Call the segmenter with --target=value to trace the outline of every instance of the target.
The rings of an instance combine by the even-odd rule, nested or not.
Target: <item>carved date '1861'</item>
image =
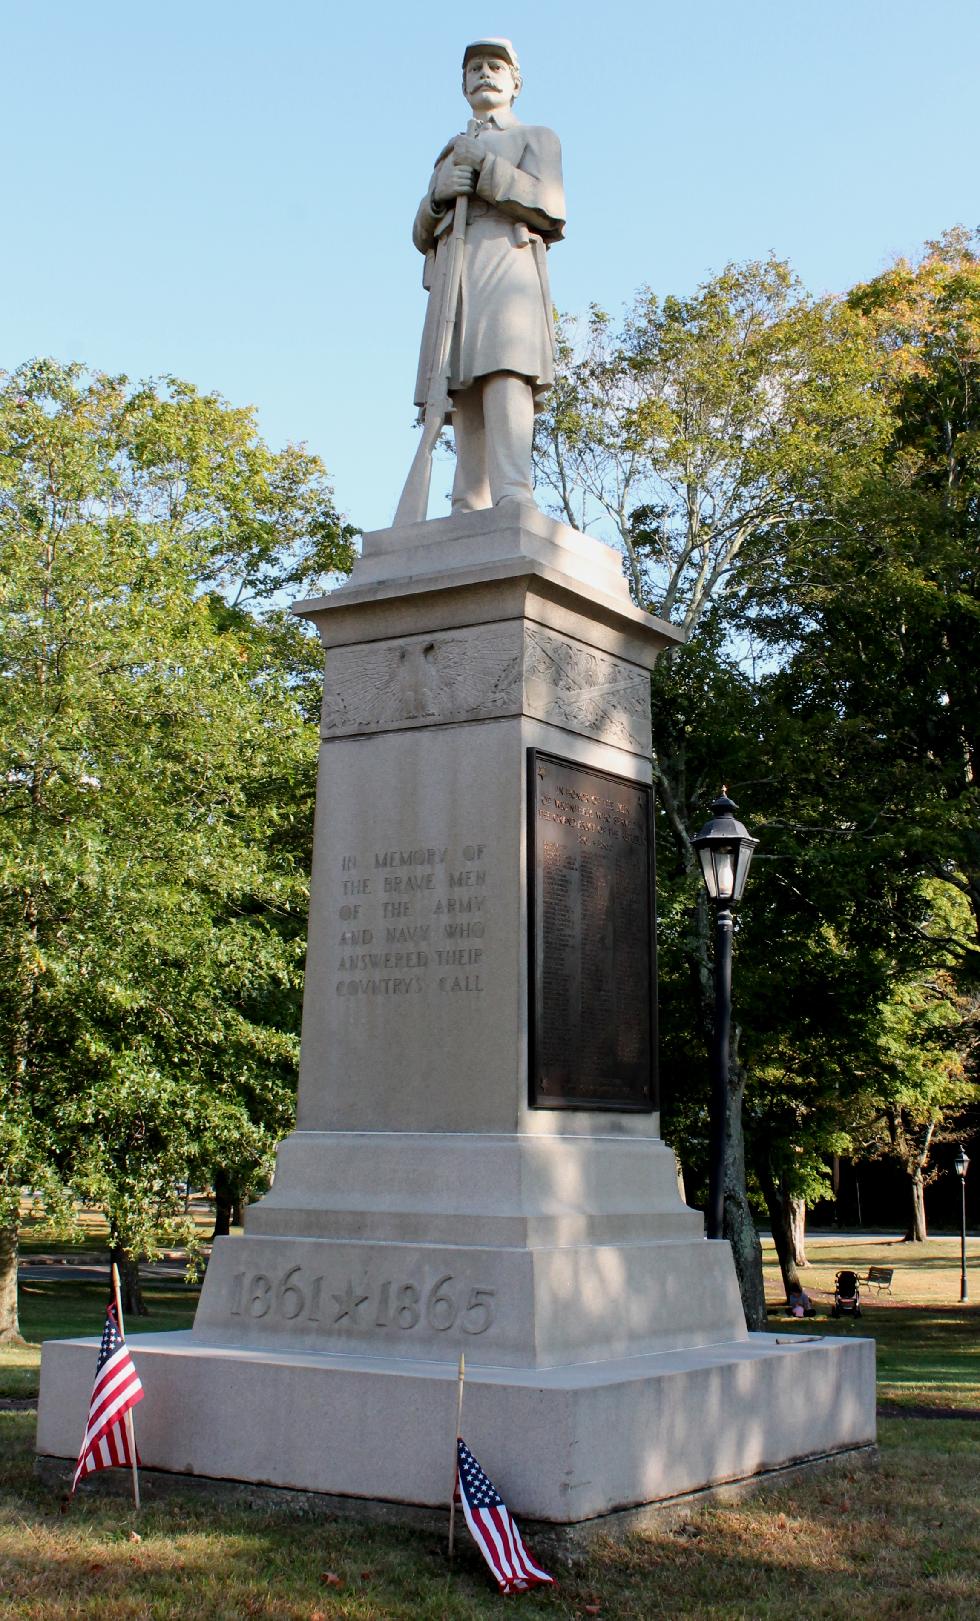
[[[297,1264],[276,1280],[263,1273],[237,1272],[232,1279],[230,1314],[257,1320],[272,1315],[291,1322],[299,1319],[327,1326],[412,1330],[422,1321],[435,1332],[446,1332],[456,1325],[467,1335],[483,1334],[495,1320],[494,1289],[478,1286],[457,1294],[453,1275],[443,1275],[425,1294],[414,1284],[384,1280],[373,1290],[348,1278],[341,1292],[324,1291],[322,1274],[303,1281],[301,1267]]]

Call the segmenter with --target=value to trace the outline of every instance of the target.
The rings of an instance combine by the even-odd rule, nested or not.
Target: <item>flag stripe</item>
[[[509,1515],[505,1514],[501,1526],[501,1531],[505,1539],[509,1561],[512,1567],[519,1577],[523,1577],[528,1574],[515,1544],[514,1525]],[[500,1521],[501,1517],[500,1509],[491,1511]]]
[[[539,1582],[544,1583],[553,1583],[555,1579],[534,1563],[529,1556],[516,1523],[511,1519],[511,1529],[517,1548],[522,1567],[527,1574]]]
[[[498,1552],[500,1567],[509,1580],[519,1574],[519,1569],[512,1561],[505,1521],[497,1507],[490,1507],[481,1511],[481,1516],[495,1542]]]
[[[90,1412],[88,1429],[94,1435],[100,1433],[103,1429],[112,1425],[122,1413],[135,1404],[142,1397],[142,1386],[137,1382],[135,1386],[129,1386],[115,1393],[111,1401],[100,1403],[97,1411]]]
[[[519,1531],[499,1493],[485,1474],[461,1438],[457,1444],[457,1487],[468,1527],[502,1593],[521,1591],[541,1583],[552,1584],[554,1579],[530,1559]]]
[[[107,1310],[106,1319],[83,1441],[72,1484],[73,1492],[80,1478],[100,1469],[138,1463],[131,1445],[126,1416],[143,1397],[144,1391],[116,1321],[114,1306],[110,1305]]]
[[[141,1384],[127,1353],[124,1359],[117,1365],[110,1378],[99,1378],[93,1391],[91,1413],[95,1413],[122,1393],[132,1389],[142,1389]]]
[[[515,1574],[508,1562],[504,1545],[497,1526],[494,1521],[493,1509],[480,1509],[476,1516],[487,1537],[492,1541],[495,1555],[493,1562],[494,1566],[505,1580],[509,1581]]]
[[[483,1556],[498,1582],[503,1592],[509,1589],[509,1576],[503,1572],[498,1562],[496,1545],[490,1540],[483,1522],[483,1511],[471,1511],[464,1495],[463,1502],[465,1518],[473,1536]]]

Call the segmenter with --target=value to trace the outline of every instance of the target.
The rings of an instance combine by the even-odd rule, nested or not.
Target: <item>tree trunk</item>
[[[22,1342],[19,1330],[17,1277],[18,1257],[19,1227],[16,1221],[11,1225],[0,1227],[0,1343]]]
[[[110,1252],[110,1260],[118,1267],[120,1280],[120,1293],[122,1309],[124,1317],[149,1315],[143,1295],[140,1282],[138,1259],[131,1257],[118,1246],[114,1246]]]
[[[911,1196],[912,1218],[911,1226],[905,1235],[905,1241],[924,1242],[928,1238],[924,1198],[924,1179],[922,1167],[917,1165],[911,1173]]]
[[[725,1169],[724,1236],[731,1244],[747,1327],[751,1330],[766,1330],[767,1320],[762,1265],[762,1248],[749,1205],[746,1188],[742,1104],[745,1081],[744,1073],[733,1050],[729,1088]]]
[[[910,1170],[912,1214],[911,1226],[905,1236],[905,1241],[924,1242],[928,1238],[924,1198],[925,1174],[928,1164],[932,1136],[934,1131],[934,1126],[931,1122],[926,1131],[922,1145]]]
[[[787,1303],[792,1292],[803,1290],[795,1257],[791,1223],[789,1219],[789,1201],[777,1185],[767,1162],[757,1162],[757,1172],[765,1198],[770,1219],[772,1234],[779,1262]]]
[[[831,1172],[832,1194],[834,1205],[833,1223],[835,1227],[843,1226],[841,1206],[841,1162],[839,1154],[835,1153],[831,1157]]]
[[[222,1181],[215,1178],[215,1218],[214,1227],[211,1235],[212,1239],[230,1234],[233,1214],[233,1199],[230,1191]]]
[[[805,1200],[799,1196],[784,1194],[784,1202],[787,1209],[792,1248],[793,1259],[797,1267],[804,1267],[808,1265],[805,1242],[806,1208]]]
[[[243,1203],[240,1191],[232,1186],[228,1178],[221,1172],[216,1172],[214,1179],[215,1205],[215,1223],[211,1238],[229,1235],[232,1225],[242,1225]]]

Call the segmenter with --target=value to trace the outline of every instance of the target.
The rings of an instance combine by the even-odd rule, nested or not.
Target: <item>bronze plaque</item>
[[[530,938],[530,1104],[535,1107],[649,1112],[656,1107],[656,1001],[652,792],[650,787],[533,750],[529,750]]]

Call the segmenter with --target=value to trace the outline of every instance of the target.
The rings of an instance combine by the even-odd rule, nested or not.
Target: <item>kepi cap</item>
[[[502,58],[508,62],[515,72],[519,73],[520,69],[515,49],[511,41],[505,38],[484,38],[472,42],[465,47],[462,66],[464,70],[470,57],[477,52],[485,52]]]

